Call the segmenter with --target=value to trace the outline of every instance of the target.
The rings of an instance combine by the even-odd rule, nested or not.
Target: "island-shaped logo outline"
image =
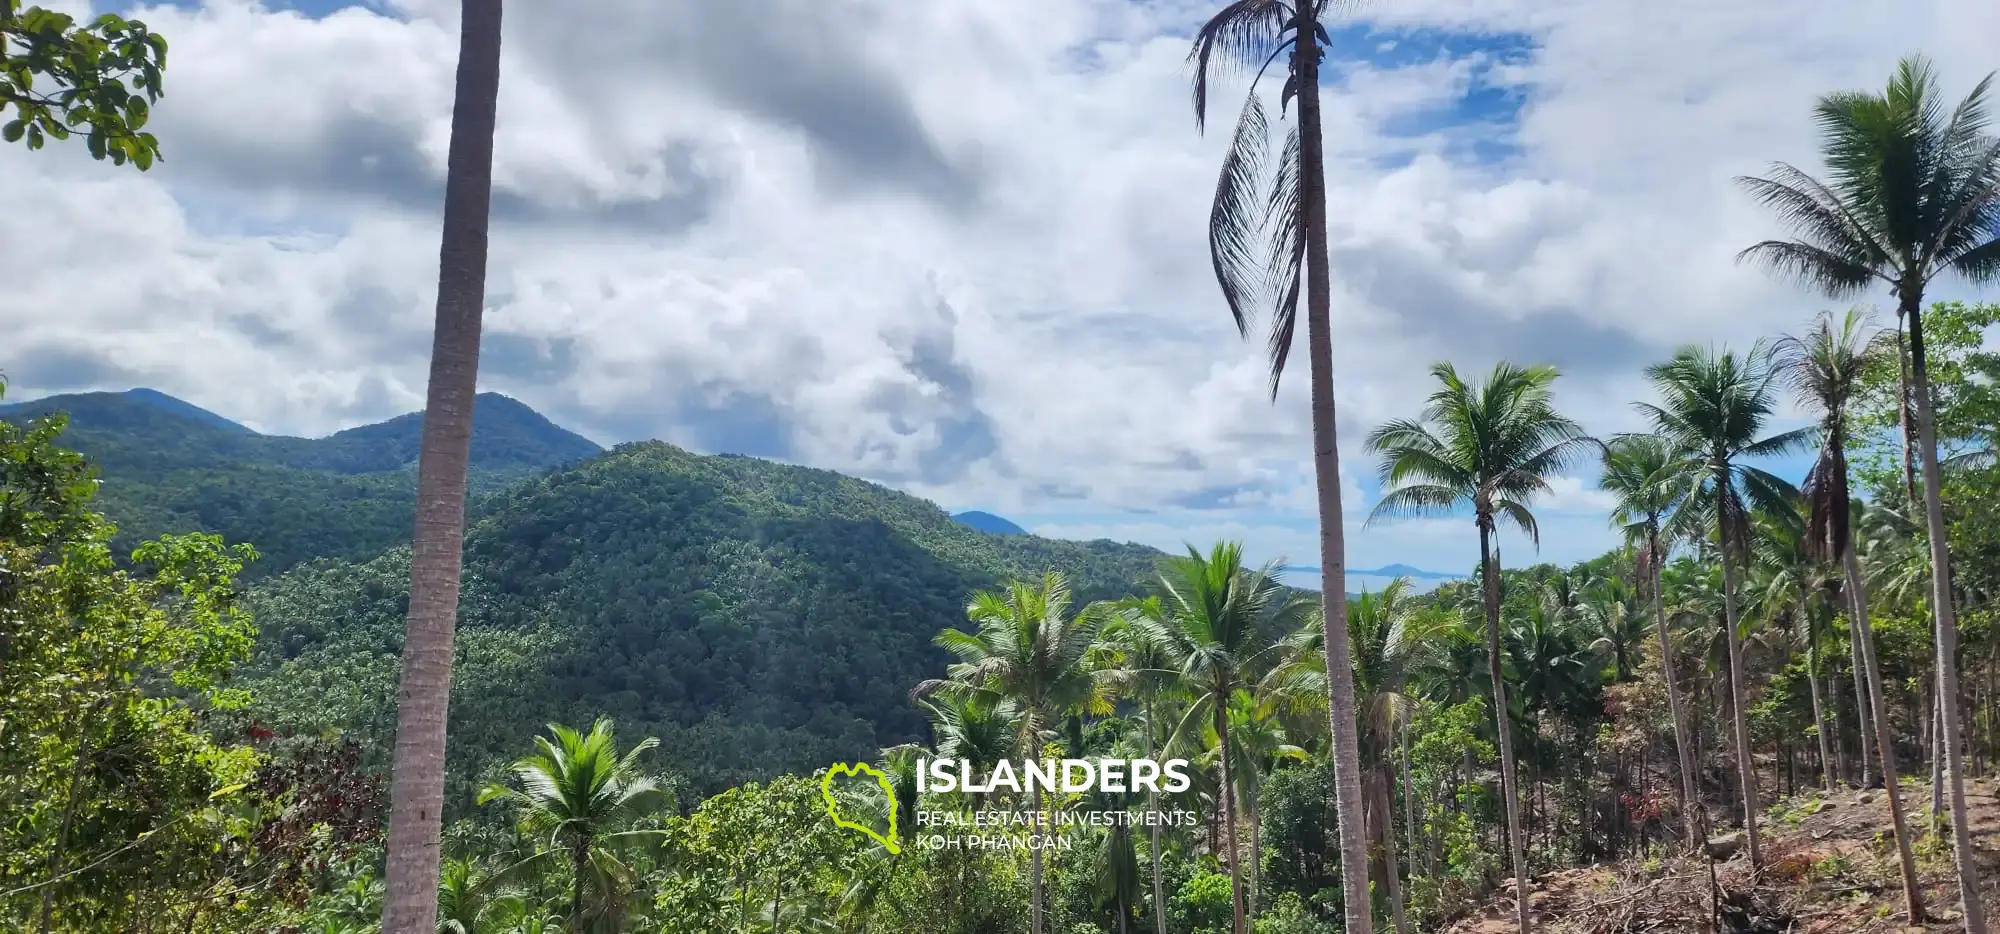
[[[898,805],[892,784],[884,772],[864,763],[837,763],[827,769],[821,779],[821,794],[829,816],[837,827],[858,831],[881,844],[892,854],[900,854],[900,847],[896,840],[897,835]],[[888,831],[885,836],[869,826],[842,818],[839,812],[838,802],[833,792],[833,781],[840,775],[865,775],[873,778],[883,792],[887,803]]]

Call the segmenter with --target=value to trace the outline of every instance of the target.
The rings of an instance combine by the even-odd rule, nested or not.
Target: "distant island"
[[[1455,580],[1464,578],[1468,575],[1430,571],[1399,563],[1395,563],[1374,569],[1348,569],[1348,575],[1383,577],[1405,577],[1421,580]],[[1301,566],[1293,565],[1286,568],[1289,572],[1317,574],[1323,572],[1320,566]]]
[[[1003,535],[1024,535],[1028,532],[1018,525],[1002,517],[982,511],[968,511],[953,514],[951,518],[958,523],[982,532]]]

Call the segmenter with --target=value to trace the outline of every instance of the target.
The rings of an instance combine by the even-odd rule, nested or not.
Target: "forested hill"
[[[104,483],[96,505],[120,526],[119,550],[166,532],[215,531],[229,540],[252,542],[264,556],[248,573],[266,577],[316,557],[371,558],[410,536],[414,499],[414,475],[423,417],[412,414],[314,439],[261,435],[224,417],[153,390],[63,395],[0,407],[0,418],[18,421],[60,411],[70,418],[64,442],[97,465]],[[489,492],[552,467],[575,463],[603,450],[593,442],[557,426],[526,405],[505,396],[487,393],[476,398],[472,467],[474,492]]]
[[[450,735],[454,804],[463,807],[476,781],[517,756],[545,722],[586,723],[601,715],[616,717],[621,735],[661,737],[667,761],[700,791],[873,754],[882,746],[926,737],[926,722],[907,696],[913,684],[940,673],[947,659],[930,641],[944,627],[962,623],[968,592],[1053,568],[1071,575],[1081,600],[1129,593],[1152,574],[1161,553],[1141,546],[990,535],[966,528],[929,502],[831,472],[732,456],[700,456],[657,441],[622,446],[602,457],[522,483],[486,501],[468,530],[465,591]],[[262,717],[285,732],[345,727],[385,740],[391,729],[407,586],[407,551],[399,550],[364,564],[329,559],[295,570],[253,595],[266,647],[251,685]]]

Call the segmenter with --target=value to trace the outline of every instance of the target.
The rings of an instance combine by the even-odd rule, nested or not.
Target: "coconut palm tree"
[[[385,934],[430,934],[435,925],[441,846],[447,712],[462,561],[464,519],[485,287],[493,147],[499,81],[502,0],[466,0],[461,6],[461,33],[449,146],[433,348],[420,446],[411,575],[391,783],[392,810],[388,837],[383,925]]]
[[[1538,530],[1528,502],[1550,488],[1546,480],[1568,468],[1594,444],[1578,424],[1554,410],[1550,389],[1559,372],[1551,366],[1522,367],[1506,362],[1498,363],[1483,385],[1467,384],[1449,363],[1439,361],[1430,371],[1441,387],[1431,395],[1419,420],[1396,420],[1376,428],[1365,440],[1366,449],[1380,456],[1384,492],[1367,521],[1393,517],[1452,514],[1469,507],[1479,534],[1491,686],[1516,889],[1516,919],[1523,933],[1528,929],[1527,873],[1517,794],[1516,767],[1500,641],[1500,582],[1493,538],[1502,519],[1513,524],[1538,546]]]
[[[1254,692],[1247,688],[1238,690],[1230,699],[1227,712],[1230,764],[1236,812],[1250,829],[1246,886],[1246,916],[1254,925],[1258,900],[1260,865],[1262,852],[1261,823],[1258,801],[1264,778],[1284,762],[1305,759],[1308,755],[1305,749],[1294,744],[1273,708],[1260,700]],[[1202,733],[1209,750],[1207,760],[1219,762],[1220,752],[1219,735],[1211,723]]]
[[[1032,760],[1041,760],[1045,734],[1072,710],[1110,714],[1110,678],[1084,664],[1110,614],[1108,605],[1090,604],[1071,616],[1071,589],[1064,575],[1050,570],[1038,584],[1015,582],[1003,590],[974,593],[967,610],[967,619],[978,627],[973,633],[947,628],[933,641],[959,659],[947,668],[947,678],[923,682],[912,692],[919,696],[985,695],[994,700],[1011,700],[1019,709],[1019,738],[1016,744]],[[1039,846],[1030,850],[1031,934],[1045,931],[1044,867]],[[1036,784],[1031,805],[1038,814],[1042,809],[1042,789]]]
[[[1760,865],[1761,855],[1752,749],[1748,730],[1738,600],[1738,570],[1746,564],[1751,506],[1780,509],[1799,495],[1792,486],[1774,475],[1742,463],[1743,459],[1781,454],[1807,443],[1808,428],[1764,438],[1758,438],[1778,403],[1769,349],[1760,342],[1745,356],[1686,346],[1668,361],[1648,367],[1646,372],[1663,402],[1636,404],[1677,457],[1698,462],[1699,488],[1682,503],[1681,511],[1690,517],[1702,517],[1714,531],[1723,581],[1723,626],[1727,651],[1732,719],[1748,853],[1753,865]]]
[[[1865,314],[1851,309],[1837,324],[1831,314],[1822,315],[1804,337],[1785,337],[1778,345],[1780,365],[1801,407],[1818,415],[1822,449],[1807,479],[1808,526],[1803,541],[1814,557],[1840,563],[1850,613],[1865,668],[1869,701],[1883,697],[1874,636],[1868,612],[1868,594],[1855,546],[1845,452],[1848,439],[1848,405],[1859,386],[1871,344]],[[1897,843],[1909,924],[1921,924],[1924,910],[1909,837],[1901,809],[1894,745],[1878,703],[1871,717],[1875,730],[1875,743]]]
[[[1211,82],[1236,69],[1255,69],[1217,184],[1208,227],[1212,262],[1220,289],[1240,332],[1247,337],[1259,298],[1272,312],[1268,341],[1274,399],[1296,332],[1302,290],[1305,301],[1311,417],[1319,524],[1322,611],[1327,619],[1344,619],[1346,587],[1344,529],[1332,367],[1331,278],[1327,246],[1324,158],[1320,101],[1320,68],[1328,38],[1323,24],[1333,8],[1330,0],[1231,0],[1197,31],[1191,52],[1194,109],[1198,128],[1206,127]],[[1349,656],[1344,627],[1334,626],[1325,641],[1329,720],[1347,934],[1371,934],[1358,743]],[[1279,102],[1281,118],[1296,96],[1297,119],[1268,178],[1268,119],[1256,84],[1282,55],[1287,65]]]
[[[504,800],[516,809],[522,831],[546,839],[555,846],[528,858],[536,862],[566,859],[572,876],[569,926],[572,934],[579,934],[600,919],[615,923],[620,893],[635,882],[635,875],[617,856],[617,845],[659,836],[660,831],[632,828],[638,820],[663,809],[672,802],[669,790],[637,769],[638,757],[658,744],[655,738],[644,739],[620,757],[609,719],[599,719],[587,735],[556,723],[548,726],[550,737],[536,737],[537,753],[517,762],[512,769],[517,784],[490,784],[479,794],[479,804]]]
[[[1190,546],[1187,555],[1163,561],[1159,584],[1162,615],[1133,619],[1163,651],[1168,667],[1176,672],[1190,701],[1167,744],[1170,754],[1197,749],[1206,730],[1213,729],[1220,779],[1216,797],[1232,884],[1233,915],[1236,934],[1246,934],[1248,927],[1234,793],[1236,783],[1228,705],[1239,689],[1254,685],[1257,662],[1271,648],[1262,641],[1263,626],[1293,628],[1307,611],[1306,605],[1292,599],[1277,577],[1277,563],[1253,569],[1244,565],[1241,543],[1225,542],[1215,544],[1206,556]]]
[[[1882,93],[1844,91],[1821,97],[1814,108],[1830,178],[1824,182],[1785,164],[1774,165],[1767,178],[1745,178],[1740,182],[1796,234],[1797,240],[1767,240],[1745,249],[1739,258],[1757,261],[1830,297],[1854,296],[1880,284],[1895,296],[1899,316],[1907,323],[1910,372],[1926,524],[1929,530],[1938,691],[1946,698],[1958,697],[1957,629],[1941,497],[1941,477],[1921,311],[1926,288],[1938,276],[1951,271],[1977,283],[2000,279],[2000,145],[1988,131],[1987,93],[1994,76],[1989,73],[1957,106],[1947,108],[1930,63],[1920,56],[1903,59]],[[1967,931],[1984,932],[1985,924],[1964,796],[1958,716],[1943,717],[1942,741],[1952,815],[1955,864]]]

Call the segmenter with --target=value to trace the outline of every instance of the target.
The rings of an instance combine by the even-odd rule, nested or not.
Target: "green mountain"
[[[255,544],[264,557],[250,571],[252,577],[271,575],[317,557],[371,558],[409,537],[414,514],[414,475],[423,417],[413,414],[315,439],[260,435],[221,416],[152,390],[64,395],[0,407],[0,418],[18,421],[60,411],[70,418],[65,442],[98,466],[103,482],[99,505],[120,527],[120,549],[164,533],[200,530]],[[471,477],[475,494],[494,491],[533,474],[598,454],[601,447],[556,425],[517,400],[491,393],[476,397]]]
[[[927,724],[908,691],[948,663],[931,639],[944,627],[962,624],[968,592],[1056,568],[1071,576],[1079,601],[1128,594],[1152,575],[1160,553],[1144,546],[991,535],[961,524],[932,503],[835,473],[734,456],[701,456],[655,441],[604,451],[505,396],[480,396],[472,454],[477,495],[470,507],[450,742],[455,807],[467,806],[476,784],[519,755],[547,720],[580,724],[602,715],[617,717],[621,736],[659,736],[668,761],[700,791],[871,755],[882,746],[924,737]],[[386,766],[408,593],[408,548],[421,417],[411,415],[313,440],[265,436],[133,394],[96,393],[39,400],[0,411],[0,419],[68,412],[67,443],[97,464],[104,480],[99,505],[121,528],[122,545],[167,532],[209,530],[262,551],[248,600],[261,626],[258,660],[243,678],[257,701],[250,714],[286,732],[350,731],[363,736]]]
[[[907,696],[913,684],[941,673],[948,658],[930,642],[939,629],[961,623],[968,591],[1054,568],[1070,574],[1081,600],[1127,594],[1150,575],[1161,553],[1141,546],[993,536],[965,527],[928,502],[839,474],[736,456],[700,456],[659,442],[626,445],[592,461],[520,484],[486,501],[469,529],[450,744],[456,803],[463,805],[480,775],[517,755],[546,720],[579,723],[603,714],[617,718],[621,735],[660,737],[668,759],[701,790],[872,755],[881,746],[923,738],[926,722]],[[341,727],[385,738],[391,731],[408,580],[406,550],[361,564],[332,560],[301,567],[262,588],[253,598],[266,646],[251,691],[262,699],[258,715],[287,732]]]

